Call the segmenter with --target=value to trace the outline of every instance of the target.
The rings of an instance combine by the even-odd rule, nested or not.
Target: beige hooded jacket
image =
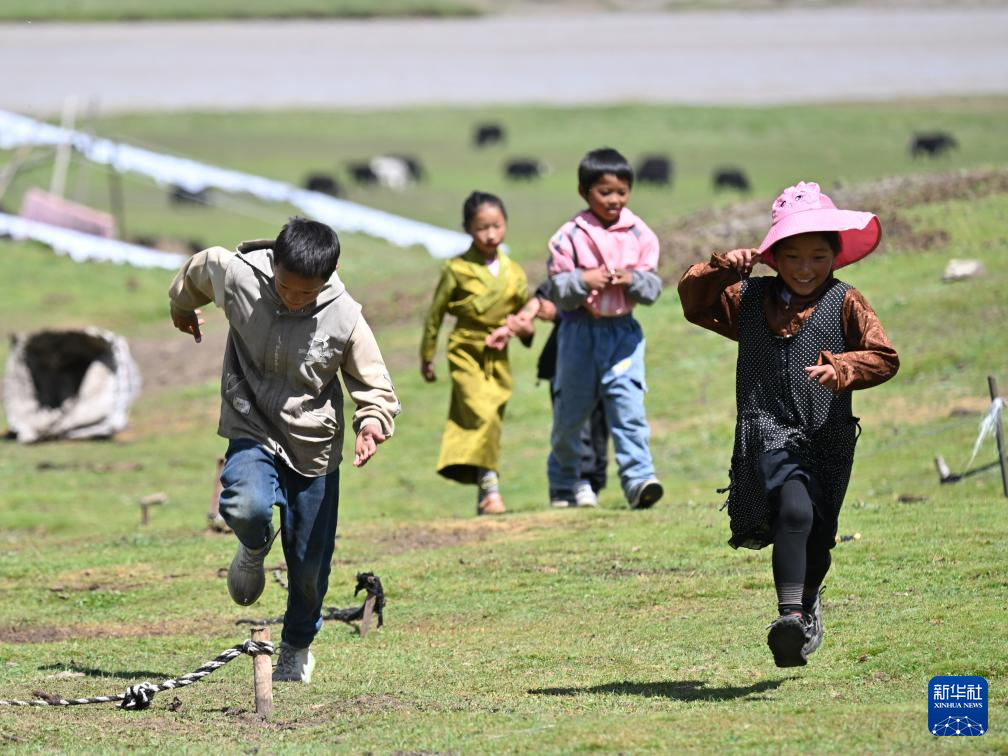
[[[288,311],[275,292],[271,240],[244,242],[234,252],[217,246],[193,255],[177,273],[168,295],[179,310],[191,311],[212,301],[224,311],[230,325],[221,381],[222,402],[218,433],[226,439],[251,438],[265,445],[296,472],[313,478],[336,470],[342,457],[343,429],[343,392],[336,373],[341,370],[346,388],[356,406],[352,422],[355,433],[365,424],[377,424],[386,437],[391,436],[400,406],[374,335],[336,273],[331,277],[314,303],[297,312]]]

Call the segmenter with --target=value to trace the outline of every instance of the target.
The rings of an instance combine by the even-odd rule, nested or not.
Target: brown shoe
[[[506,509],[501,496],[498,492],[489,493],[478,503],[477,510],[477,515],[493,515],[506,513]]]

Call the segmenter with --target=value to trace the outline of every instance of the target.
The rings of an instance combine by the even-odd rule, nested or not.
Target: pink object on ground
[[[765,254],[775,243],[784,238],[810,232],[833,231],[840,232],[841,248],[834,261],[834,269],[848,265],[870,254],[880,243],[882,231],[878,218],[873,213],[838,209],[826,194],[821,193],[819,185],[814,182],[800,182],[795,186],[789,187],[782,192],[774,202],[772,209],[772,226],[759,247],[764,263],[776,268],[772,253]]]
[[[112,215],[65,199],[38,188],[31,188],[25,194],[19,214],[22,218],[106,238],[117,238],[115,221]]]

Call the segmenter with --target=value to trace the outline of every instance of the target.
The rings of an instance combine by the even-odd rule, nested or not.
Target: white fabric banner
[[[44,243],[59,253],[67,255],[77,262],[90,261],[103,261],[128,264],[138,267],[177,270],[186,258],[180,255],[164,252],[128,243],[0,213],[0,236],[6,235],[19,240],[28,239]]]
[[[0,109],[0,149],[12,149],[23,145],[48,146],[70,143],[75,150],[92,161],[107,165],[119,172],[136,172],[149,176],[160,184],[174,184],[194,193],[209,187],[230,192],[246,192],[267,201],[290,203],[312,217],[328,224],[339,231],[362,233],[388,241],[399,246],[422,245],[435,257],[447,258],[465,251],[471,242],[467,235],[332,197],[326,194],[304,190],[287,183],[156,152],[66,129]]]

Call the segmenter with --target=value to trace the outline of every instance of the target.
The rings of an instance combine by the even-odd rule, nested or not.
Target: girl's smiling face
[[[586,190],[579,188],[579,193],[587,201],[590,211],[607,226],[615,222],[619,219],[622,210],[627,204],[631,188],[629,183],[613,174],[606,173]]]
[[[504,241],[507,229],[507,221],[501,208],[494,204],[484,203],[478,207],[468,224],[466,230],[472,238],[476,248],[486,259],[491,260],[496,256],[499,245]]]
[[[812,294],[828,279],[832,271],[835,254],[827,240],[822,234],[812,232],[784,238],[774,246],[774,256],[780,276],[791,291],[801,296]]]

